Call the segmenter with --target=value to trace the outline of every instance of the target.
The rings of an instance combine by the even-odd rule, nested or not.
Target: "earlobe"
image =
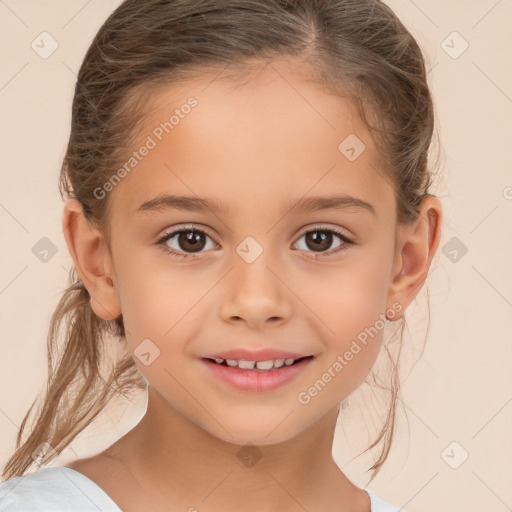
[[[82,206],[77,199],[70,199],[65,203],[62,222],[65,240],[79,276],[91,297],[91,307],[97,316],[106,320],[116,319],[121,313],[120,303],[116,287],[113,279],[111,259],[105,239],[102,233],[90,225],[84,214]]]
[[[411,225],[400,227],[400,234],[395,261],[397,266],[393,269],[392,279],[388,291],[388,306],[398,300],[404,311],[417,295],[424,283],[429,271],[430,265],[438,247],[441,234],[442,208],[438,198],[429,195],[422,200],[420,212],[416,221]]]

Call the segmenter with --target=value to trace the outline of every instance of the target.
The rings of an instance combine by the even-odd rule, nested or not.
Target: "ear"
[[[81,203],[75,199],[69,199],[64,206],[63,221],[63,231],[68,248],[80,278],[91,296],[91,308],[98,317],[108,320],[117,318],[121,313],[121,308],[116,286],[111,257],[104,235],[90,225],[84,214]]]
[[[437,249],[441,235],[442,213],[442,208],[438,198],[429,195],[423,198],[420,207],[420,212],[414,224],[399,227],[395,257],[392,274],[392,280],[388,292],[388,307],[395,302],[401,303],[403,312],[409,306],[423,285],[428,274],[431,262]]]

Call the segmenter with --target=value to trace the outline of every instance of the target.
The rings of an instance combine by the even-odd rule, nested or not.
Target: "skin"
[[[99,317],[110,320],[123,313],[128,350],[133,354],[143,339],[150,338],[161,354],[148,366],[133,358],[149,383],[147,413],[134,428],[103,453],[68,464],[100,485],[123,510],[170,510],[217,511],[268,511],[327,510],[370,512],[369,497],[343,474],[332,458],[332,444],[340,403],[365,380],[379,354],[384,330],[380,330],[308,404],[299,403],[297,394],[310,388],[362,332],[398,304],[397,320],[421,289],[440,240],[442,209],[436,197],[425,197],[417,221],[409,226],[396,225],[396,200],[391,183],[380,170],[381,161],[370,136],[349,100],[331,95],[298,71],[305,67],[283,60],[262,67],[249,81],[204,76],[179,87],[163,89],[153,96],[140,132],[140,143],[192,95],[199,103],[111,192],[111,251],[102,233],[88,225],[79,203],[72,198],[65,204],[63,220],[65,239],[80,276],[91,295],[91,307]],[[247,392],[233,388],[211,375],[198,358],[202,355],[239,347],[273,347],[315,356],[307,369],[292,381],[271,392]],[[221,214],[171,210],[137,214],[138,205],[163,193],[214,198],[230,210]],[[372,203],[376,214],[354,207],[313,212],[282,211],[286,204],[295,204],[301,197],[345,193]],[[155,240],[190,222],[203,232],[201,251],[185,259],[165,253]],[[355,243],[333,254],[343,242],[335,235],[319,252],[306,244],[306,231],[336,228]],[[356,134],[367,148],[352,162],[337,147],[349,134]],[[264,251],[253,263],[247,263],[235,250],[247,236],[253,237]],[[249,467],[242,463],[236,452],[248,444],[262,457]],[[166,245],[185,254],[187,249],[175,236]]]

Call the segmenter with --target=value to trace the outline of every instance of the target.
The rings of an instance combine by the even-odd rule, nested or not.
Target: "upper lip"
[[[202,358],[218,359],[227,359],[253,361],[265,361],[279,359],[288,359],[290,358],[297,359],[311,356],[311,354],[305,354],[293,353],[281,350],[278,350],[270,348],[257,350],[252,350],[241,348],[232,350],[204,355]]]

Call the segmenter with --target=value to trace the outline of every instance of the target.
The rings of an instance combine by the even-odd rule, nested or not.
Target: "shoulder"
[[[399,507],[390,504],[390,503],[386,502],[381,499],[368,489],[364,489],[368,494],[370,498],[371,504],[371,512],[406,512],[405,510]]]
[[[0,482],[0,511],[5,512],[24,512],[28,510],[36,512],[85,512],[102,510],[104,512],[121,512],[118,507],[100,487],[83,475],[67,467],[50,467],[28,474],[16,477]]]

